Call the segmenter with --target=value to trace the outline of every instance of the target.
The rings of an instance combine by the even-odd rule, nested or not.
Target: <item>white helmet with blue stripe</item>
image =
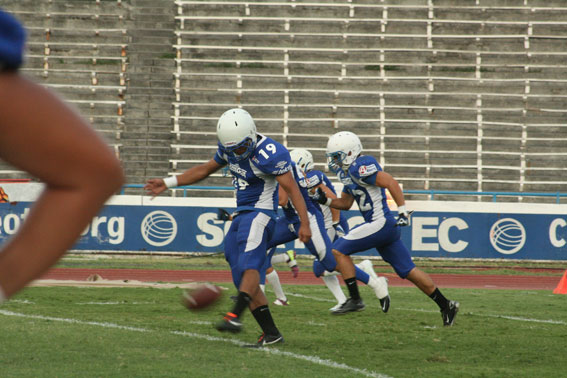
[[[290,151],[291,160],[305,172],[309,172],[314,168],[313,157],[311,153],[307,150],[302,148],[297,148]]]
[[[331,170],[335,172],[340,169],[347,170],[350,166],[361,153],[362,151],[362,145],[357,135],[351,132],[346,131],[342,131],[331,136],[328,141],[326,153],[328,165]]]
[[[222,114],[217,123],[217,134],[219,143],[224,149],[228,155],[238,160],[247,159],[255,148],[257,139],[256,128],[254,121],[250,114],[246,110],[235,108],[229,110]]]

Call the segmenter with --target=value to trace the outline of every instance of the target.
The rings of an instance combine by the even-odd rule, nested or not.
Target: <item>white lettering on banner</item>
[[[18,215],[14,214],[9,214],[4,217],[3,226],[3,228],[6,234],[11,235],[15,234],[20,226],[20,218]]]
[[[205,247],[215,247],[221,245],[223,241],[224,237],[224,231],[222,227],[222,223],[224,222],[217,219],[217,214],[208,212],[200,215],[197,220],[197,226],[200,231],[205,233],[196,235],[196,239],[198,243]]]
[[[109,236],[109,242],[115,245],[120,244],[124,241],[125,231],[125,221],[124,217],[111,217],[107,224],[107,228]]]
[[[16,233],[21,225],[25,220],[30,210],[29,208],[25,208],[22,214],[20,215],[13,214],[9,214],[5,215],[3,219],[0,216],[0,236],[3,232],[8,235],[12,235]]]
[[[91,238],[99,238],[101,242],[105,242],[99,237],[101,228],[106,222],[106,231],[109,236],[108,242],[115,245],[120,244],[124,241],[125,235],[125,217],[112,217],[108,218],[104,216],[100,217],[96,216],[98,217],[94,217],[81,234],[82,237],[90,233]]]
[[[554,247],[559,248],[564,247],[567,243],[564,238],[560,238],[558,240],[557,233],[557,228],[559,227],[563,228],[567,226],[567,222],[564,219],[560,218],[555,218],[551,223],[549,229],[549,239],[551,243]]]
[[[461,252],[468,246],[468,242],[460,240],[452,242],[449,237],[450,229],[455,227],[459,230],[468,229],[468,224],[463,219],[454,217],[443,220],[439,225],[439,217],[412,217],[412,250],[419,251],[439,251],[440,248],[447,252]],[[424,238],[437,238],[438,242],[424,242]],[[425,226],[436,226],[440,226],[436,228],[425,228]]]
[[[455,243],[452,243],[449,237],[450,228],[455,227],[460,230],[468,229],[468,225],[463,219],[459,218],[448,218],[439,225],[438,234],[439,243],[442,249],[448,252],[461,252],[467,247],[469,243],[464,241],[460,240]]]
[[[424,228],[424,226],[437,226],[439,222],[439,217],[413,217],[412,222],[412,250],[421,251],[438,251],[439,247],[438,243],[427,243],[422,240],[425,238],[433,238],[437,237],[437,228]]]

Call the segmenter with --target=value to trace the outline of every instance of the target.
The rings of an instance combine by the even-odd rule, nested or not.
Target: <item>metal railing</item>
[[[435,196],[442,195],[482,196],[488,196],[492,197],[492,202],[497,202],[498,197],[540,197],[555,198],[558,205],[561,199],[567,197],[567,193],[555,192],[556,193],[533,192],[513,192],[485,191],[478,192],[476,191],[462,191],[440,190],[404,190],[404,194],[428,195],[430,200],[434,200]],[[183,194],[183,197],[188,197],[187,192],[193,190],[231,191],[235,188],[231,186],[208,186],[190,185],[188,186],[181,186],[172,190],[181,190]],[[144,184],[129,184],[122,187],[120,194],[125,194],[125,189],[130,188],[143,188]]]

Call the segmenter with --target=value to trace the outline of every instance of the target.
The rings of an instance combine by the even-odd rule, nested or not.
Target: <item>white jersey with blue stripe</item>
[[[321,184],[323,184],[329,188],[335,195],[336,193],[334,187],[331,182],[328,178],[323,172],[316,170],[312,170],[306,173],[307,183],[307,188],[310,190],[316,187]],[[316,201],[313,201],[318,208],[320,209],[324,216],[325,228],[329,229],[333,224],[332,214],[330,208],[327,206],[318,204]]]
[[[392,216],[388,207],[385,189],[375,185],[377,173],[383,170],[374,157],[361,155],[354,161],[346,172],[339,170],[338,176],[344,186],[342,191],[354,197],[366,222],[371,222],[383,219]]]
[[[309,194],[308,188],[308,184],[306,178],[300,168],[292,161],[292,173],[305,202],[308,213],[315,214],[320,211],[317,202],[312,200]],[[299,217],[290,200],[288,205],[283,208],[284,214],[288,220],[292,223],[299,222]]]
[[[236,195],[237,205],[236,212],[251,210],[262,211],[275,218],[278,206],[278,184],[276,177],[291,170],[291,160],[289,152],[284,146],[272,139],[261,134],[257,134],[258,138],[255,149],[248,159],[237,160],[228,155],[220,143],[214,159],[220,165],[227,165],[234,178],[233,183],[236,189]]]

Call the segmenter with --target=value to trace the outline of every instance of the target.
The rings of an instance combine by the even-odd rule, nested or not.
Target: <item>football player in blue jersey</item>
[[[24,27],[12,16],[0,9],[0,158],[39,179],[45,184],[45,188],[16,234],[3,244],[0,250],[0,303],[12,296],[31,281],[39,277],[75,244],[81,233],[111,195],[120,189],[124,179],[120,163],[106,143],[80,115],[51,91],[27,78],[18,71],[23,61],[26,35]]]
[[[312,233],[312,237],[310,241],[304,244],[306,247],[319,263],[322,268],[321,274],[325,270],[332,272],[337,268],[337,264],[332,252],[332,245],[326,229],[323,215],[317,202],[311,200],[306,181],[302,170],[294,163],[292,163],[292,172],[294,176],[306,204]],[[272,248],[270,252],[270,258],[278,245],[283,244],[298,238],[298,214],[293,204],[288,201],[288,197],[286,193],[280,190],[280,195],[279,202],[284,212],[284,216],[277,219],[274,236],[270,241],[268,247]],[[334,310],[332,314],[340,314],[353,311],[360,311],[364,309],[364,304],[360,300],[360,306],[344,311]],[[360,269],[356,269],[356,276],[362,275],[366,276],[366,282],[369,276]],[[264,268],[264,272],[269,266],[269,259]],[[356,281],[354,278],[354,285],[356,288]]]
[[[288,150],[278,142],[257,132],[254,121],[250,114],[242,109],[230,109],[220,117],[217,124],[218,148],[215,157],[207,162],[191,168],[179,175],[165,178],[148,180],[145,188],[148,193],[156,195],[169,188],[181,185],[190,185],[203,179],[227,165],[235,180],[237,206],[231,226],[224,240],[225,250],[225,257],[230,266],[234,284],[239,291],[233,309],[225,315],[222,321],[216,325],[217,330],[236,333],[241,331],[242,325],[240,317],[248,306],[263,332],[256,345],[260,346],[283,342],[283,337],[275,325],[269,310],[267,300],[259,285],[260,274],[266,259],[267,244],[274,232],[276,213],[278,205],[278,189],[280,185],[290,198],[299,215],[300,225],[297,231],[299,239],[307,244],[311,238],[311,231],[305,202],[293,176],[291,160]]]
[[[336,172],[344,187],[340,198],[331,199],[322,191],[318,191],[320,202],[338,209],[349,209],[355,200],[366,222],[349,231],[346,235],[333,243],[333,252],[341,269],[344,278],[356,275],[349,255],[375,247],[385,261],[389,263],[401,278],[407,279],[437,303],[440,309],[444,326],[453,326],[459,307],[459,303],[448,299],[444,296],[428,274],[417,268],[413,262],[409,251],[401,240],[401,232],[400,227],[409,225],[404,196],[399,183],[389,174],[384,171],[373,156],[362,155],[362,145],[357,135],[351,132],[339,132],[330,137],[326,150],[329,168]],[[385,189],[388,189],[398,207],[398,218],[394,217],[387,204]]]
[[[298,148],[290,151],[291,158],[304,173],[306,177],[307,188],[309,192],[315,194],[317,189],[325,190],[326,195],[330,198],[337,198],[335,188],[328,178],[323,172],[313,169],[314,166],[312,154],[307,150],[302,148]],[[387,279],[384,277],[378,277],[373,268],[372,264],[369,260],[365,260],[360,263],[355,265],[356,275],[356,279],[366,284],[372,288],[379,299],[382,311],[385,313],[389,311],[390,301]],[[344,234],[348,229],[348,224],[345,216],[341,211],[327,206],[323,204],[319,204],[311,198],[317,209],[323,214],[325,227],[328,236],[332,242]],[[326,285],[333,294],[337,301],[337,305],[329,309],[335,314],[339,314],[347,312],[342,306],[347,300],[341,288],[337,276],[338,271],[330,271],[325,268],[317,258],[313,264],[313,271],[316,276],[321,277]]]
[[[276,299],[273,303],[279,306],[288,306],[289,304],[287,297],[284,292],[279,277],[278,272],[273,268],[273,264],[286,262],[291,270],[294,278],[297,278],[299,272],[299,268],[297,264],[295,251],[291,250],[287,251],[276,255],[272,251],[268,252],[273,255],[270,261],[269,266],[264,275],[261,275],[260,286],[264,292],[265,283],[266,281],[271,285],[275,295],[276,295]],[[224,221],[232,221],[232,216],[229,212],[222,208],[218,208],[217,219]],[[236,299],[236,295],[230,298]]]

